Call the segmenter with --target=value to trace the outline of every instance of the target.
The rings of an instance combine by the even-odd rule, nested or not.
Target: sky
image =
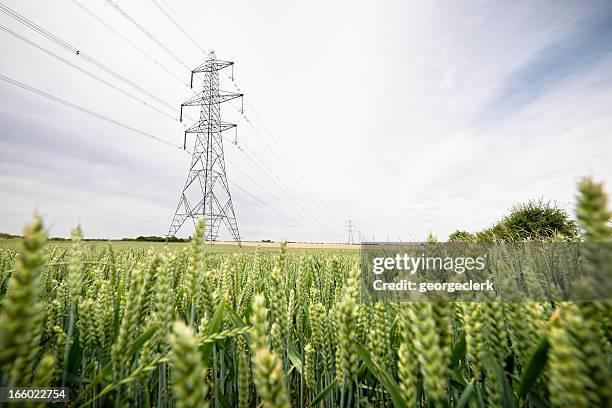
[[[477,231],[490,226],[518,203],[541,198],[572,212],[578,180],[587,175],[612,187],[612,4],[608,1],[307,1],[277,0],[225,1],[111,0],[150,34],[150,38],[105,0],[0,0],[3,4],[77,48],[81,54],[70,52],[1,12],[0,25],[109,83],[102,83],[0,29],[0,74],[178,146],[182,145],[184,125],[177,121],[180,104],[198,90],[189,88],[189,69],[202,63],[211,49],[221,59],[235,62],[235,83],[245,95],[245,117],[238,114],[239,102],[222,106],[223,120],[238,124],[236,147],[232,131],[224,135],[226,167],[241,236],[245,240],[336,242],[347,241],[346,220],[354,220],[356,240],[422,241],[431,232],[443,240],[456,229]],[[84,113],[0,80],[0,231],[18,234],[35,213],[42,216],[51,236],[69,236],[71,228],[80,224],[87,238],[115,238],[167,234],[191,160],[186,151]],[[141,89],[135,89],[86,61],[82,53],[104,64]],[[236,91],[233,83],[222,74],[221,89]],[[186,223],[178,236],[190,236],[194,225]],[[160,4],[182,28],[184,33],[156,6]],[[221,240],[231,236],[222,228]]]

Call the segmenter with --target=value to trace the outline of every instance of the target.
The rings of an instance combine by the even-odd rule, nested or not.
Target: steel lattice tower
[[[194,74],[203,74],[203,91],[195,95],[181,105],[181,122],[183,115],[183,106],[200,106],[200,120],[185,131],[184,144],[185,149],[188,132],[196,135],[189,172],[174,216],[168,233],[168,237],[175,236],[186,220],[190,217],[195,224],[202,216],[205,220],[205,240],[211,242],[217,240],[220,226],[223,221],[235,241],[241,241],[226,175],[222,133],[237,125],[221,121],[221,103],[243,97],[242,93],[233,93],[219,90],[219,71],[228,67],[233,68],[233,62],[218,60],[212,51],[205,62],[192,71],[191,76],[192,87]]]
[[[355,226],[353,223],[353,220],[348,220],[347,223],[347,227],[348,235],[347,244],[354,244],[354,238],[353,234]]]

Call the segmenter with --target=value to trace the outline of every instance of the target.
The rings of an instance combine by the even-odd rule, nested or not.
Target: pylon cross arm
[[[211,100],[211,97],[203,92],[198,93],[183,103],[181,106],[203,106],[211,104],[221,103],[225,102],[242,97],[243,95],[242,93],[238,93],[219,91],[219,94],[215,96],[215,100]]]
[[[207,130],[209,125],[203,121],[200,121],[195,124],[189,128],[185,130],[185,133],[205,133]],[[220,125],[219,130],[221,132],[231,129],[237,126],[237,125],[232,123],[226,122],[220,122],[219,125]]]
[[[191,73],[211,73],[228,67],[234,64],[234,62],[218,60],[209,60],[197,67]]]

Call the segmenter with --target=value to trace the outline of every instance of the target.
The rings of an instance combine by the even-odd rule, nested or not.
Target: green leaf
[[[228,314],[234,323],[239,329],[248,325],[229,305],[225,305],[224,307],[224,311]],[[247,341],[247,343],[249,343],[251,339],[251,334],[252,333],[248,332],[243,334],[243,335]]]
[[[303,366],[301,358],[299,351],[295,345],[290,339],[288,342],[288,356],[291,361],[299,373],[302,374],[302,368]]]
[[[221,325],[223,320],[224,308],[224,301],[221,301],[218,306],[207,326],[205,332],[206,337],[216,333]],[[200,349],[202,356],[202,362],[207,366],[209,362],[215,345],[214,343],[209,343],[201,346]]]
[[[393,402],[394,407],[400,408],[401,407],[407,408],[407,404],[399,387],[392,377],[383,370],[380,369],[372,360],[369,352],[362,344],[357,342],[356,346],[359,356],[369,369],[388,392]]]
[[[224,408],[231,408],[231,405],[228,400],[224,393],[219,389],[217,394],[219,399],[219,400]]]
[[[73,342],[71,342],[69,352],[67,371],[68,374],[77,372],[81,362],[82,358],[83,351],[79,340],[79,336],[75,336]]]
[[[157,330],[157,327],[151,327],[151,328],[142,334],[136,339],[133,342],[129,350],[129,354],[130,356],[134,354],[139,351],[142,346],[154,335]]]
[[[451,358],[450,365],[451,369],[455,369],[458,365],[461,360],[465,357],[466,349],[466,342],[465,333],[463,332],[457,342],[453,348]]]
[[[467,385],[463,391],[457,403],[457,404],[456,408],[462,408],[466,407],[474,391],[474,380],[472,379]]]
[[[218,330],[221,325],[223,319],[223,315],[225,310],[225,304],[223,300],[219,304],[206,328],[205,333],[206,336],[210,336],[218,332]]]
[[[455,381],[456,382],[460,385],[460,389],[458,390],[462,391],[465,387],[467,385],[467,381],[465,377],[461,374],[459,370],[457,368],[452,372],[451,377],[451,382]]]
[[[80,374],[76,373],[71,373],[70,371],[67,375],[66,379],[67,383],[84,384],[89,384],[91,380],[87,379],[83,379],[83,381],[81,381]]]
[[[478,402],[478,406],[481,408],[483,408],[485,407],[484,398],[484,393],[482,388],[483,386],[482,382],[477,382],[476,385],[476,389],[477,397],[476,401]]]
[[[461,382],[454,378],[451,378],[450,381],[450,385],[459,391],[464,391],[464,390],[467,385],[465,382]]]
[[[230,316],[236,325],[236,326],[240,328],[248,325],[247,324],[229,305],[225,305],[225,312],[227,312]]]
[[[526,396],[529,390],[544,369],[548,358],[548,352],[549,344],[546,335],[543,335],[540,340],[537,347],[534,351],[527,365],[522,374],[520,381],[519,396],[522,397]]]
[[[336,385],[336,379],[334,379],[321,393],[314,398],[310,404],[310,406],[315,406],[325,398],[333,389]]]
[[[497,385],[500,391],[502,391],[502,406],[505,408],[518,408],[518,400],[515,395],[509,383],[505,372],[502,367],[491,355],[487,355],[484,360],[485,366],[487,372],[495,372],[497,377],[498,384]]]
[[[552,406],[545,401],[542,397],[533,391],[530,390],[528,394],[528,398],[530,402],[534,407],[539,408],[552,408]]]
[[[311,285],[312,278],[311,277],[311,270],[310,268],[306,268],[306,273],[304,277],[304,286],[305,288],[309,288]]]
[[[365,364],[360,364],[357,377],[357,383],[360,384],[363,382],[366,375],[367,367]]]

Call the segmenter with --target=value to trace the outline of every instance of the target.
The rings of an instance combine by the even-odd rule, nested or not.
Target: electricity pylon
[[[192,87],[194,74],[203,74],[203,90],[182,104],[180,117],[182,122],[184,106],[200,106],[200,120],[185,131],[184,148],[186,148],[187,134],[195,134],[195,140],[189,172],[174,216],[168,233],[168,237],[175,236],[186,220],[190,217],[195,224],[202,216],[205,220],[205,240],[212,242],[217,240],[220,226],[223,221],[235,241],[240,245],[241,241],[226,174],[224,157],[222,132],[235,128],[236,124],[221,121],[220,104],[243,96],[243,94],[223,91],[219,91],[219,71],[230,66],[233,74],[233,62],[218,60],[212,51],[204,63],[193,70],[191,74]]]
[[[347,227],[348,235],[347,244],[353,244],[354,242],[354,238],[353,234],[355,226],[354,227],[353,220],[348,220],[347,223]]]

